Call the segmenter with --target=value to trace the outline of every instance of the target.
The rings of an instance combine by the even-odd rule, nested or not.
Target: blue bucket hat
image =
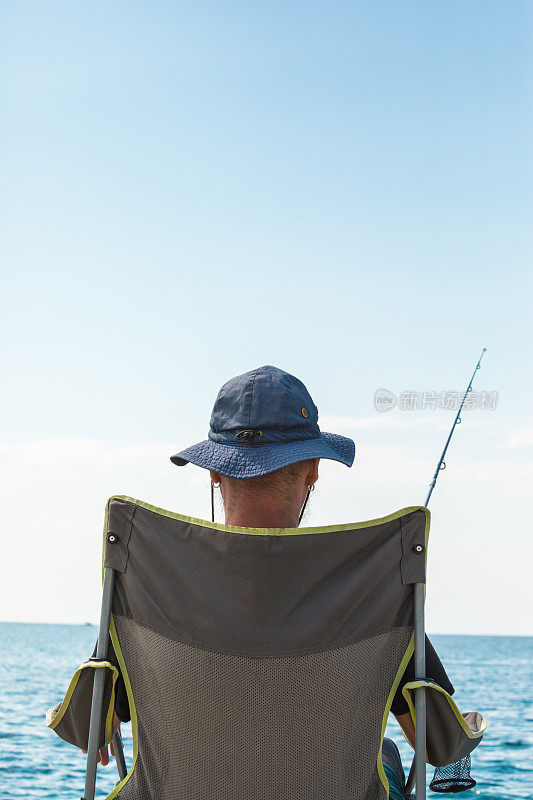
[[[267,474],[290,464],[308,459],[323,458],[334,460],[352,466],[355,453],[355,443],[350,439],[340,435],[321,432],[318,423],[318,411],[306,387],[299,379],[274,366],[264,366],[231,379],[225,383],[219,392],[213,408],[208,439],[185,449],[170,458],[175,465],[182,466],[189,462],[228,477],[239,478],[251,478]]]

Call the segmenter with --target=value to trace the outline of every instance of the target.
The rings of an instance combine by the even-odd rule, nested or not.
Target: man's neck
[[[299,518],[299,514],[298,510],[276,507],[276,504],[261,504],[257,503],[241,504],[233,508],[230,507],[226,512],[225,521],[227,525],[231,525],[254,528],[294,528],[298,526]]]

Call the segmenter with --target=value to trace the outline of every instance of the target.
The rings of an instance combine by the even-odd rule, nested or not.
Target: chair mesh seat
[[[379,800],[388,796],[377,772],[376,759],[381,740],[381,725],[369,725],[369,721],[382,718],[390,689],[398,668],[397,652],[404,652],[413,631],[406,626],[355,643],[325,651],[283,658],[252,658],[202,650],[161,635],[125,617],[114,616],[118,637],[127,666],[139,724],[138,737],[139,754],[133,775],[118,795],[125,800],[208,800],[355,800]],[[363,796],[356,794],[359,786],[367,787]]]

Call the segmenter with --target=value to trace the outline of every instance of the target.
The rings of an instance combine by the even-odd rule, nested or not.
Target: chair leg
[[[406,783],[405,789],[405,793],[406,799],[410,797],[415,784],[415,758],[413,757],[408,777]]]
[[[101,669],[95,670],[92,700],[88,747],[84,797],[83,800],[94,800],[100,734],[102,713],[103,698],[105,683],[105,672]]]
[[[119,729],[116,730],[112,738],[112,742],[118,769],[119,777],[121,780],[125,778],[127,774],[127,768],[124,753],[121,734]]]
[[[426,800],[426,697],[424,688],[416,688],[415,693],[415,759],[414,764],[416,795],[416,800]],[[417,680],[424,680],[426,676],[425,659],[425,583],[416,583],[414,589],[414,626],[415,648],[415,676]]]
[[[94,800],[95,790],[99,739],[101,727],[103,701],[105,682],[105,673],[103,669],[95,669],[91,707],[84,795],[82,800]],[[102,594],[102,601],[96,658],[104,660],[107,656],[114,578],[114,572],[113,568],[105,567]]]

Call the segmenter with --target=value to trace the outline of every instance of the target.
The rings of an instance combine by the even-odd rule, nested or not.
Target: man
[[[219,488],[225,508],[225,524],[253,528],[294,528],[298,526],[308,498],[318,479],[319,460],[323,458],[339,461],[350,467],[354,461],[355,443],[346,437],[320,431],[318,424],[318,411],[303,383],[293,376],[275,367],[265,366],[230,380],[220,390],[212,412],[208,439],[171,457],[171,461],[180,467],[190,462],[209,471],[213,487]],[[390,784],[390,797],[396,800],[403,798],[404,775],[398,751],[392,740],[385,740],[383,750],[384,767]],[[414,727],[401,689],[406,682],[414,678],[414,668],[411,660],[394,698],[392,709],[409,743],[414,747]],[[450,693],[454,691],[436,654],[428,640],[426,644],[427,675]],[[123,682],[118,680],[115,725],[130,719],[127,698]],[[105,765],[109,762],[107,747],[100,749],[100,762]],[[109,658],[117,663],[111,651]]]

